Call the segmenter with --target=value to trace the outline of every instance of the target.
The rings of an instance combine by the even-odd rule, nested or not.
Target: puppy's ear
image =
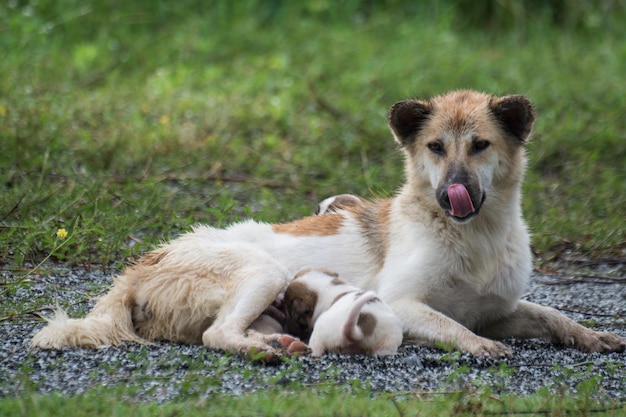
[[[522,95],[509,95],[511,96],[497,97],[492,98],[490,102],[490,107],[496,119],[505,132],[513,136],[522,143],[526,143],[532,129],[536,116],[535,110],[528,98]]]
[[[396,103],[390,108],[388,119],[388,124],[396,140],[404,147],[412,143],[418,133],[429,119],[433,111],[432,106],[429,102],[413,99],[408,99]]]

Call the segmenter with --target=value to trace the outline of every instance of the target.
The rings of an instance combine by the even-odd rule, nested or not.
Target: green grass
[[[355,386],[349,387],[325,383],[310,384],[303,386],[294,383],[258,392],[250,392],[237,396],[205,393],[214,382],[209,378],[198,379],[190,376],[182,384],[181,400],[160,404],[148,402],[141,399],[147,392],[136,389],[130,382],[107,388],[94,388],[81,395],[67,396],[52,394],[43,396],[31,394],[0,400],[0,414],[10,416],[55,416],[70,412],[74,416],[174,416],[178,415],[195,416],[296,416],[300,417],[328,415],[337,416],[476,416],[499,415],[513,416],[530,415],[562,416],[569,415],[617,416],[626,411],[626,405],[611,399],[597,400],[597,380],[593,379],[580,383],[576,388],[578,392],[577,396],[568,395],[569,387],[558,393],[540,392],[531,396],[508,395],[496,395],[489,386],[453,388],[437,392],[398,392],[394,393],[374,392]]]
[[[332,194],[348,192],[367,196],[390,195],[402,182],[401,158],[386,127],[386,110],[396,101],[410,96],[426,97],[462,87],[497,93],[526,93],[536,105],[539,117],[529,151],[530,163],[525,189],[524,212],[533,233],[533,246],[541,261],[566,253],[585,259],[625,261],[626,151],[626,44],[621,23],[626,16],[623,1],[605,2],[606,12],[587,0],[554,18],[557,1],[525,7],[519,1],[497,2],[483,11],[464,1],[434,2],[384,1],[375,6],[363,1],[348,1],[337,7],[326,1],[169,2],[61,1],[41,0],[37,2],[6,2],[0,7],[0,266],[27,271],[44,260],[66,264],[119,268],[164,239],[174,237],[199,221],[220,225],[251,216],[264,221],[287,220],[311,213],[320,199]],[[113,407],[111,414],[173,415],[202,410],[199,403],[155,407],[115,401],[116,393],[104,393],[103,407]],[[53,396],[0,400],[0,406],[42,415],[67,401]],[[390,415],[402,415],[387,396],[374,401]],[[102,406],[89,395],[71,398],[77,407]],[[237,399],[218,398],[228,409],[248,403]],[[546,396],[536,409],[558,410]],[[425,407],[449,407],[451,402],[425,401]],[[294,398],[317,404],[305,391]],[[70,232],[64,240],[56,236],[61,227]],[[296,414],[285,406],[276,413]],[[252,394],[253,404],[264,400]]]
[[[367,416],[407,416],[534,415],[560,416],[569,415],[592,415],[603,416],[620,415],[626,408],[626,402],[602,396],[601,377],[593,374],[591,363],[572,366],[554,366],[553,386],[525,396],[504,393],[503,389],[517,370],[502,363],[488,371],[497,377],[489,379],[490,383],[481,383],[479,378],[469,383],[462,378],[470,372],[468,364],[460,364],[458,351],[449,355],[451,371],[438,391],[423,391],[419,390],[388,392],[369,389],[370,381],[354,380],[339,384],[337,380],[338,368],[330,366],[318,375],[315,382],[303,383],[295,378],[301,371],[301,361],[288,358],[280,366],[260,367],[259,373],[236,357],[206,350],[197,354],[181,353],[174,347],[157,357],[147,349],[135,346],[125,360],[111,352],[118,361],[132,361],[135,365],[121,373],[116,370],[116,360],[89,367],[88,373],[100,376],[97,383],[89,378],[82,382],[89,387],[83,393],[72,395],[50,394],[44,395],[36,394],[37,385],[43,382],[29,378],[29,374],[42,359],[32,355],[10,380],[20,395],[0,399],[0,416],[58,416],[70,409],[75,416],[107,416],[128,415],[151,416],[199,415],[210,416]],[[220,394],[225,379],[240,380],[242,393],[238,395]],[[66,367],[63,355],[46,358],[48,366]],[[175,399],[157,404],[156,400],[176,390]],[[566,373],[575,374],[580,382],[572,384]],[[623,366],[618,366],[613,372],[623,372]],[[249,387],[266,387],[250,392]],[[187,370],[181,379],[180,368]]]
[[[324,415],[341,416],[481,416],[494,415],[511,416],[534,415],[556,416],[573,415],[618,416],[626,411],[626,405],[611,401],[598,402],[581,395],[573,397],[543,393],[525,397],[515,396],[495,396],[489,390],[475,391],[449,391],[433,393],[372,393],[365,390],[358,390],[347,395],[344,389],[331,386],[318,386],[293,389],[277,389],[246,394],[239,397],[216,395],[160,405],[142,402],[131,389],[95,389],[83,395],[68,397],[53,394],[45,396],[29,395],[0,401],[1,415],[39,417],[63,415],[70,409],[74,416],[169,416],[274,416],[315,417]]]
[[[38,262],[52,251],[57,228],[68,229],[71,241],[51,257],[66,263],[111,265],[135,257],[162,239],[176,235],[198,221],[220,225],[247,216],[269,221],[291,219],[311,212],[320,198],[345,191],[368,196],[391,194],[402,181],[401,159],[386,127],[385,112],[394,101],[411,96],[425,97],[458,88],[472,88],[498,94],[511,92],[529,94],[539,111],[523,205],[538,253],[564,248],[624,258],[625,170],[626,47],[618,25],[609,30],[575,29],[548,24],[545,19],[516,20],[515,30],[459,28],[452,8],[428,3],[411,12],[409,5],[373,8],[368,15],[357,13],[359,1],[334,9],[320,1],[300,6],[244,2],[240,6],[159,3],[155,8],[138,2],[123,6],[110,2],[38,2],[28,6],[1,6],[0,147],[0,263],[14,265]]]

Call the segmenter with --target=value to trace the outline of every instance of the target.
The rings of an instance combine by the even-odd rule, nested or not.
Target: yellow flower
[[[165,115],[162,115],[159,120],[160,124],[164,126],[168,126],[170,122],[170,120],[169,116]]]
[[[57,230],[56,234],[57,238],[61,239],[62,240],[66,238],[68,234],[68,233],[65,228],[61,228]]]

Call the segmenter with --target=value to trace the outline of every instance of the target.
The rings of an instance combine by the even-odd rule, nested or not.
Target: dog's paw
[[[585,332],[571,337],[566,344],[576,347],[576,348],[585,352],[601,352],[605,353],[614,352],[624,352],[626,349],[626,338],[623,338],[613,333],[607,332],[602,332],[585,329]]]
[[[253,362],[261,362],[267,364],[273,365],[281,362],[282,352],[269,346],[249,346],[240,350],[240,355],[245,358]]]
[[[473,355],[479,357],[506,358],[513,357],[510,348],[503,344],[499,342],[486,339],[481,339],[480,341],[468,349],[462,349],[466,350]]]

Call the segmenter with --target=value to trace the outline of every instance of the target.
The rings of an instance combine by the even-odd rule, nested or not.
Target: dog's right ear
[[[396,140],[404,147],[412,143],[418,133],[429,119],[432,112],[432,105],[428,102],[415,99],[408,99],[396,103],[390,108],[388,119],[388,124]]]

